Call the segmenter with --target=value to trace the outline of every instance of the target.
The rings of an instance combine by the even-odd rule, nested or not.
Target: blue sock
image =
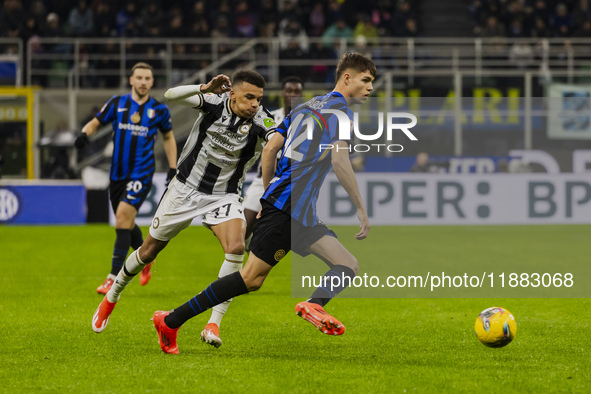
[[[334,265],[324,276],[322,279],[322,284],[314,292],[308,302],[319,304],[324,307],[329,301],[351,284],[355,276],[354,271],[349,267],[341,265]]]
[[[173,310],[169,315],[165,317],[165,322],[168,327],[174,329],[179,327],[191,318],[231,298],[247,293],[248,291],[240,272],[235,272],[217,280],[209,285],[207,288],[184,304]]]
[[[116,239],[113,252],[111,274],[116,276],[119,272],[123,266],[127,257],[128,252],[131,245],[131,231],[124,229],[116,229]]]

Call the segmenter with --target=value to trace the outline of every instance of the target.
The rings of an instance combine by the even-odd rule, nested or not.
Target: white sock
[[[136,251],[132,252],[117,276],[112,287],[107,294],[107,298],[109,302],[113,303],[118,301],[122,292],[135,276],[137,274],[142,271],[146,264],[139,259],[139,247]],[[126,271],[132,276],[129,276],[124,272]]]
[[[239,271],[242,267],[242,263],[244,255],[225,254],[225,259],[220,269],[218,277],[221,278],[235,272]],[[233,299],[229,299],[229,300],[217,305],[213,308],[211,317],[208,323],[214,323],[220,326],[222,318],[227,310],[230,303]]]

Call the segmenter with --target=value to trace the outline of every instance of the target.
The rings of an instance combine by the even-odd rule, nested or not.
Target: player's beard
[[[145,94],[141,94],[139,90],[135,87],[133,87],[133,89],[135,93],[138,97],[140,100],[146,97],[149,93],[149,89],[146,89],[146,93]]]

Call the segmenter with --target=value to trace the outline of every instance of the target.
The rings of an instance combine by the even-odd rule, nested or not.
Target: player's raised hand
[[[229,77],[223,74],[220,74],[212,79],[212,80],[203,86],[201,90],[202,92],[207,93],[221,94],[226,92],[231,89],[231,82]]]
[[[359,240],[365,239],[368,235],[371,226],[370,225],[369,220],[365,211],[358,211],[358,218],[360,222],[360,232],[358,232],[355,236],[356,239]]]

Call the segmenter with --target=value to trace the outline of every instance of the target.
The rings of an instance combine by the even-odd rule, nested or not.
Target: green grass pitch
[[[475,392],[591,392],[590,303],[588,299],[370,299],[336,298],[326,308],[344,323],[348,331],[341,337],[325,336],[294,314],[294,306],[300,299],[290,298],[290,262],[284,260],[274,269],[261,290],[235,299],[220,328],[224,344],[219,350],[199,342],[199,335],[209,316],[208,312],[193,319],[179,330],[179,356],[161,353],[150,317],[156,309],[173,309],[200,291],[216,277],[223,255],[216,238],[206,229],[194,226],[182,232],[159,256],[151,283],[142,288],[137,279],[128,287],[114,311],[108,328],[99,335],[91,330],[91,317],[101,298],[95,291],[109,269],[115,230],[105,225],[72,227],[0,227],[0,328],[3,340],[0,349],[0,392],[8,392],[301,392]],[[565,257],[590,262],[590,226],[531,226],[503,227],[479,227],[477,232],[495,246],[486,253],[502,252],[505,238],[524,233],[523,248],[512,249],[519,259],[544,258],[548,230],[560,235]],[[412,256],[412,250],[450,251],[450,239],[469,240],[475,228],[459,227],[393,227],[389,230],[403,254]],[[494,305],[503,306],[514,314],[518,328],[515,341],[503,349],[490,349],[480,344],[473,333],[474,321],[480,311]],[[456,256],[467,261],[479,260],[481,252],[472,246]],[[381,258],[377,254],[358,256],[359,260]],[[335,227],[335,231],[353,232]]]

